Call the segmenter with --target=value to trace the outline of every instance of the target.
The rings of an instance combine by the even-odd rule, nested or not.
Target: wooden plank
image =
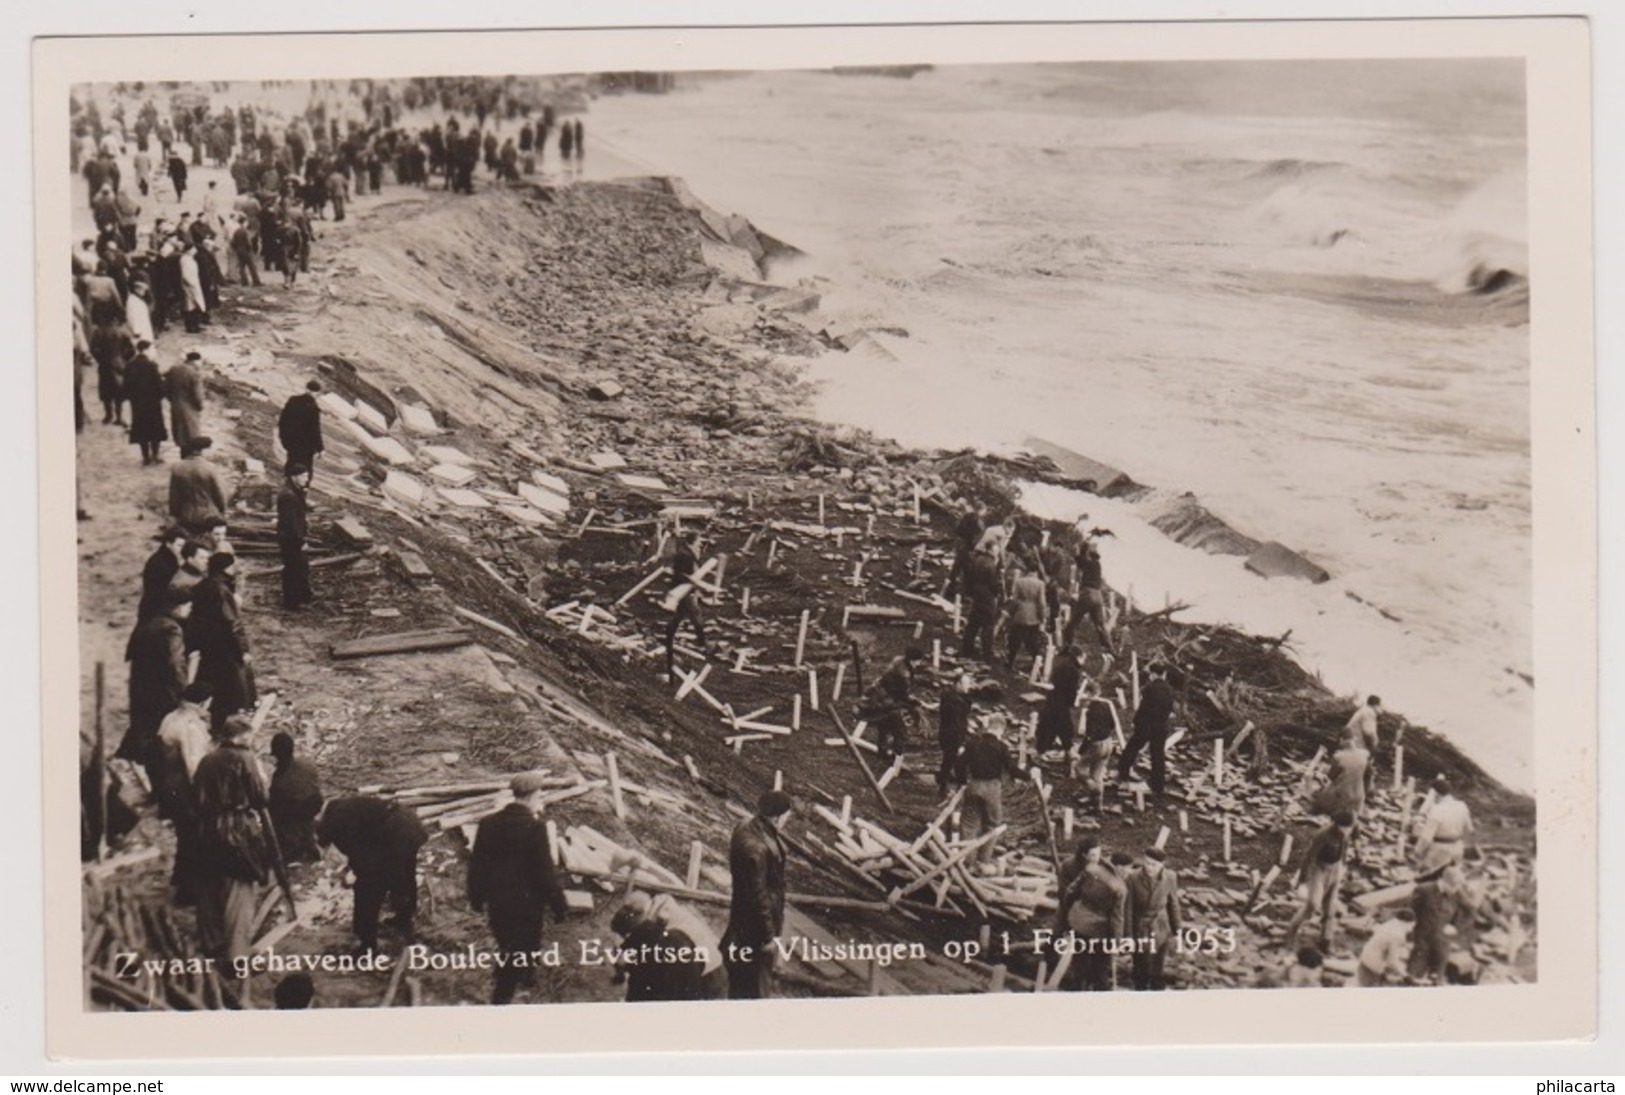
[[[523,641],[523,637],[512,629],[496,621],[460,606],[453,606],[454,613],[463,618],[486,628],[515,641]]]
[[[429,632],[414,632],[373,637],[336,644],[330,649],[335,660],[402,653],[429,651],[467,645],[473,641],[473,634],[465,629],[458,628]]]

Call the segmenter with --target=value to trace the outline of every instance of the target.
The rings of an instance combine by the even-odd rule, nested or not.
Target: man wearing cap
[[[1167,667],[1159,664],[1149,668],[1150,679],[1143,692],[1134,719],[1134,731],[1118,761],[1118,779],[1124,782],[1128,780],[1139,753],[1148,746],[1151,760],[1150,788],[1158,804],[1162,803],[1166,777],[1166,745],[1170,728],[1170,721],[1176,705],[1175,695],[1167,679]]]
[[[136,352],[125,367],[124,394],[130,405],[129,440],[139,447],[144,467],[163,462],[160,453],[162,443],[170,437],[163,421],[164,383],[158,366],[149,353],[152,343],[144,340],[136,343]]]
[[[1062,981],[1062,991],[1110,991],[1112,960],[1103,943],[1124,937],[1128,912],[1126,884],[1104,859],[1104,851],[1094,837],[1084,837],[1079,843],[1072,859],[1063,866],[1058,887],[1061,898],[1057,912],[1056,932],[1059,937],[1070,933],[1080,945]]]
[[[253,728],[250,718],[236,714],[224,721],[220,741],[200,762],[192,780],[198,819],[198,931],[202,952],[229,963],[249,953],[260,889],[269,881],[276,863],[274,837],[266,828],[267,786],[250,744]]]
[[[1435,874],[1451,864],[1459,863],[1464,857],[1466,839],[1474,829],[1468,805],[1452,794],[1448,780],[1440,775],[1433,782],[1434,801],[1424,818],[1415,851],[1418,874],[1423,876]]]
[[[182,691],[180,704],[164,718],[157,735],[157,776],[154,785],[159,817],[171,822],[175,831],[176,851],[172,877],[179,903],[188,906],[195,903],[197,892],[197,822],[193,778],[199,763],[212,747],[208,710],[212,692],[206,681],[194,681]]]
[[[355,877],[353,927],[363,952],[378,949],[378,921],[385,899],[389,898],[395,914],[390,924],[400,928],[408,940],[413,937],[417,898],[417,856],[428,835],[414,810],[393,801],[371,796],[350,796],[326,802],[316,823],[316,836],[322,845],[332,845],[347,857],[349,868]]]
[[[158,731],[165,717],[178,706],[188,681],[186,650],[183,622],[193,609],[188,591],[169,588],[165,593],[161,613],[137,625],[128,641],[125,656],[129,663],[129,727],[115,755],[146,766],[153,787],[159,784],[159,760],[156,747]]]
[[[1014,767],[1009,750],[1003,739],[1007,723],[1002,715],[996,714],[989,717],[982,731],[971,738],[960,755],[959,774],[965,788],[961,816],[961,837],[968,844],[1004,822],[1003,803],[1004,781]],[[967,864],[973,866],[991,861],[997,840],[984,843],[969,855]]]
[[[1468,888],[1465,875],[1458,865],[1448,865],[1434,875],[1420,879],[1412,894],[1411,907],[1415,920],[1413,945],[1408,960],[1408,974],[1417,981],[1443,983],[1450,959],[1450,943],[1447,932],[1464,914],[1471,915],[1474,911],[1472,894]]]
[[[213,443],[208,437],[195,437],[182,450],[183,459],[171,469],[169,488],[169,514],[174,521],[194,536],[203,536],[217,522],[223,520],[227,505],[226,493],[218,472],[203,454]]]
[[[503,960],[496,970],[492,1004],[510,1003],[518,986],[535,984],[535,953],[541,949],[545,910],[561,921],[568,911],[555,866],[545,823],[541,819],[546,782],[541,772],[525,772],[514,776],[511,785],[516,801],[480,822],[469,862],[468,894],[471,907],[477,912],[486,911]]]
[[[1132,959],[1133,983],[1136,991],[1160,991],[1166,987],[1165,962],[1173,937],[1181,928],[1180,891],[1176,872],[1166,866],[1164,850],[1153,846],[1145,851],[1141,864],[1126,880],[1129,916],[1128,933],[1135,941]]]
[[[281,581],[283,608],[295,612],[311,602],[313,595],[310,583],[310,567],[303,548],[307,534],[308,504],[305,484],[309,473],[308,466],[292,461],[286,466],[284,484],[277,497],[277,535],[282,567]]]
[[[782,791],[772,790],[761,794],[755,816],[737,825],[731,837],[729,855],[731,882],[730,916],[722,942],[723,959],[727,972],[730,999],[756,999],[768,996],[776,942],[783,932],[785,900],[785,848],[780,832],[792,809],[792,799]]]
[[[137,610],[137,625],[143,623],[163,611],[164,596],[181,569],[181,555],[187,543],[186,531],[175,526],[169,526],[159,532],[155,538],[159,545],[144,563],[142,574],[142,590]]]
[[[1051,688],[1045,698],[1039,714],[1035,747],[1048,760],[1059,760],[1072,750],[1078,694],[1083,682],[1081,650],[1074,645],[1064,646],[1053,663],[1050,680]]]
[[[233,227],[230,232],[229,245],[231,258],[235,265],[241,285],[259,287],[261,283],[254,252],[254,241],[251,234],[247,217],[241,214],[234,214],[232,218]]]
[[[617,978],[626,980],[626,1002],[722,999],[727,991],[720,959],[720,945],[707,933],[696,935],[693,925],[699,920],[690,913],[681,923],[674,923],[667,912],[674,903],[667,894],[653,899],[641,892],[633,892],[612,917],[610,928],[621,937],[624,957],[617,968]]]
[[[217,551],[209,558],[206,577],[193,588],[193,613],[187,636],[189,646],[200,654],[196,677],[210,683],[214,691],[213,718],[217,728],[233,713],[254,708],[257,698],[250,666],[252,662],[246,633],[237,603],[234,577],[235,555]]]
[[[289,398],[280,412],[278,423],[279,441],[287,455],[287,463],[300,465],[312,472],[316,455],[324,450],[320,411],[316,396],[322,389],[320,382],[313,379],[307,383],[306,390]]]
[[[183,449],[202,436],[201,417],[204,404],[204,391],[199,369],[202,359],[197,351],[189,351],[182,361],[172,366],[164,376],[165,394],[170,403],[171,433],[175,444]]]

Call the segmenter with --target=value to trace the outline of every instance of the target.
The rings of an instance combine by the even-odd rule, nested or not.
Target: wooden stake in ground
[[[806,640],[810,619],[810,610],[804,608],[801,613],[796,644],[794,666],[799,669],[803,664]]]
[[[1029,776],[1039,797],[1039,804],[1045,827],[1045,832],[1053,866],[1059,879],[1061,872],[1061,859],[1055,835],[1054,822],[1049,809],[1049,795],[1043,783],[1041,770],[1036,766],[1029,769]]]
[[[1402,789],[1404,785],[1404,749],[1402,745],[1396,745],[1394,749],[1393,772],[1393,789],[1397,791]]]
[[[1189,820],[1187,810],[1182,808],[1178,812],[1178,822],[1181,833],[1189,833]]]
[[[95,767],[97,797],[92,816],[96,840],[95,858],[99,862],[104,859],[106,852],[107,805],[109,781],[105,743],[105,664],[99,660],[95,667],[95,699],[94,752],[92,763]]]
[[[1222,852],[1224,861],[1229,864],[1232,860],[1232,820],[1229,815],[1224,815],[1222,826]]]
[[[699,888],[704,844],[699,840],[694,840],[691,844],[689,857],[685,879],[686,886],[691,890]]]
[[[824,493],[820,492],[817,497],[817,514],[819,526],[823,526],[826,522],[825,497]]]
[[[1225,768],[1224,745],[1222,737],[1214,739],[1214,774],[1215,786],[1222,788],[1224,784]]]
[[[1140,689],[1137,651],[1131,651],[1130,678],[1130,684],[1134,710],[1138,712],[1140,705]]]
[[[808,695],[810,708],[815,712],[819,710],[819,687],[817,670],[813,668],[808,670]]]
[[[941,671],[941,660],[942,646],[940,637],[932,639],[932,665],[933,671]]]
[[[844,680],[846,665],[844,660],[837,664],[835,678],[831,691],[830,698],[832,702],[837,701],[840,697]]]
[[[773,788],[774,791],[783,791],[783,775],[782,770],[776,769],[774,773]]]
[[[1161,825],[1153,846],[1159,850],[1164,850],[1171,833],[1170,828],[1166,825]]]
[[[751,592],[749,587],[744,587],[741,596],[741,615],[748,617],[750,608]]]
[[[791,729],[799,731],[801,727],[801,695],[799,692],[793,695],[792,700]]]
[[[779,544],[778,538],[774,538],[770,543],[769,550],[766,562],[766,568],[771,570],[774,564],[774,561]]]
[[[624,820],[625,816],[625,808],[616,757],[613,752],[605,753],[603,758],[609,784],[614,812],[617,818]]]
[[[1289,862],[1293,845],[1293,836],[1290,832],[1284,835],[1281,850],[1278,859],[1279,866],[1285,867]]]

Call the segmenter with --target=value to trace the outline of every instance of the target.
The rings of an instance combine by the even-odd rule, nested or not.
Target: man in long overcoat
[[[202,435],[201,416],[204,403],[204,389],[198,366],[202,359],[197,351],[189,351],[184,360],[172,366],[164,376],[164,391],[170,403],[171,435],[176,445],[184,449],[193,441]]]
[[[179,705],[182,693],[188,682],[186,643],[183,625],[191,611],[189,591],[171,588],[165,592],[163,612],[139,624],[132,633],[126,648],[126,658],[129,663],[129,728],[118,749],[116,756],[145,765],[156,787],[159,767],[155,747],[159,729],[165,717]]]
[[[562,920],[567,915],[567,906],[555,867],[545,824],[540,816],[546,779],[538,772],[516,774],[511,784],[516,801],[479,823],[469,865],[468,894],[472,909],[486,912],[503,959],[496,970],[492,1004],[510,1003],[519,985],[533,986],[541,949],[545,910]]]
[[[170,437],[164,423],[164,382],[158,366],[149,353],[152,343],[143,341],[136,344],[136,353],[126,365],[124,394],[130,405],[129,440],[140,447],[143,466],[161,463],[161,444]]]
[[[217,552],[209,558],[206,577],[193,588],[193,615],[187,634],[189,646],[200,653],[197,678],[209,681],[214,691],[212,712],[214,725],[218,730],[230,715],[251,709],[258,700],[251,671],[252,657],[236,598],[234,577],[235,555]]]
[[[307,471],[313,471],[316,454],[324,451],[320,411],[316,396],[322,389],[320,381],[312,380],[306,384],[306,391],[290,397],[284,405],[278,419],[278,435],[280,443],[287,454],[287,463],[302,465]]]
[[[792,811],[792,799],[782,791],[767,791],[759,799],[756,816],[737,825],[731,837],[729,857],[732,886],[729,921],[722,941],[724,964],[728,973],[729,999],[754,999],[768,996],[777,940],[783,932],[785,908],[785,847],[779,832]]]

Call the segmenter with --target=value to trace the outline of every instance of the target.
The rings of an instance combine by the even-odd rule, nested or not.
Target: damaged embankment
[[[882,968],[848,960],[791,963],[792,992],[979,992],[995,982],[993,943],[977,965],[936,957],[944,941],[978,939],[980,926],[1048,925],[1055,899],[1044,809],[1031,782],[1010,794],[1005,873],[984,883],[947,863],[929,823],[952,827],[936,792],[933,719],[915,731],[911,765],[877,793],[843,736],[860,691],[910,642],[940,651],[941,679],[957,672],[951,608],[936,598],[949,567],[947,499],[976,496],[1008,510],[1016,478],[1069,479],[1052,463],[915,452],[797,418],[805,392],[777,355],[823,349],[813,292],[764,285],[760,263],[780,247],[659,180],[448,198],[414,194],[331,234],[309,287],[237,298],[204,348],[233,433],[219,447],[249,462],[235,499],[246,541],[272,510],[275,408],[315,369],[330,387],[328,438],[312,497],[330,565],[317,571],[318,606],[297,617],[275,611],[273,581],[252,581],[250,624],[263,691],[280,695],[262,734],[287,729],[321,765],[329,794],[399,789],[440,832],[425,850],[422,943],[448,953],[488,937],[460,894],[468,834],[508,772],[539,765],[559,780],[554,817],[576,886],[597,891],[592,910],[560,927],[567,952],[581,939],[609,936],[618,845],[663,868],[638,880],[685,892],[718,927],[725,912],[727,832],[760,791],[780,779],[804,806],[790,826],[791,934],[817,939],[926,941],[933,957]],[[1236,927],[1242,942],[1223,962],[1183,960],[1173,974],[1188,985],[1248,984],[1284,959],[1271,938],[1288,886],[1267,875],[1289,834],[1301,849],[1315,823],[1290,801],[1314,776],[1312,754],[1334,738],[1348,711],[1271,641],[1121,608],[1122,636],[1144,662],[1163,656],[1184,668],[1184,739],[1171,758],[1187,789],[1182,808],[1141,812],[1131,798],[1108,798],[1100,818],[1085,816],[1076,780],[1046,771],[1050,823],[1132,852],[1164,836],[1201,923]],[[1528,929],[1532,804],[1499,788],[1449,745],[1413,728],[1405,738],[1407,775],[1450,772],[1489,829],[1487,876],[1504,905],[1494,944],[1521,976],[1533,969],[1513,925]],[[719,593],[706,610],[711,662],[683,655],[679,682],[663,681],[659,577],[660,527],[676,516],[705,529]],[[322,864],[301,879],[302,924],[279,936],[283,950],[344,949],[349,905],[336,871]],[[1403,881],[1400,796],[1381,790],[1351,894]],[[542,989],[542,999],[613,999],[607,971],[566,963]],[[438,1003],[485,998],[486,974],[431,971],[419,976],[413,998]],[[970,664],[1015,724],[1027,726],[1043,687]],[[336,659],[334,645],[407,632],[435,632],[446,648]],[[386,986],[359,974],[323,987],[334,1003],[370,1003]],[[1236,743],[1251,723],[1250,742],[1219,782],[1212,742]],[[1010,955],[1011,988],[1038,973],[1034,955]],[[1364,908],[1348,922],[1356,939],[1376,913]],[[938,675],[926,673],[915,693],[932,700]]]

